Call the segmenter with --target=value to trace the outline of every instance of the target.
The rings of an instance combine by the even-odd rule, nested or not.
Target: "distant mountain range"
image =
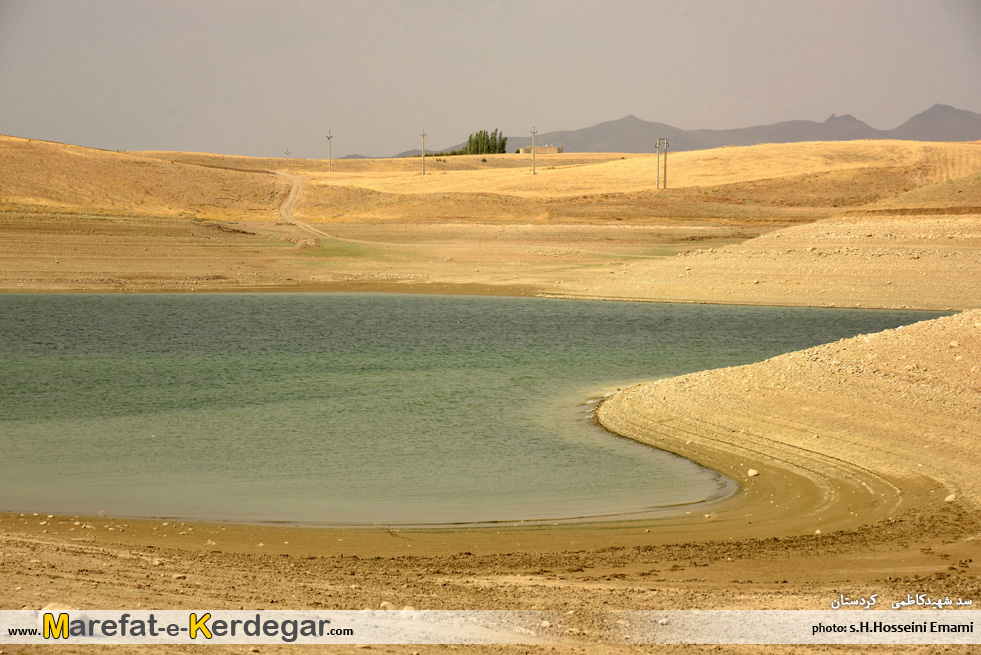
[[[670,151],[699,150],[731,145],[742,146],[763,143],[782,143],[812,141],[838,141],[862,139],[890,139],[928,141],[966,141],[981,140],[981,114],[955,108],[947,105],[936,104],[929,109],[913,117],[893,130],[877,130],[849,114],[842,116],[832,115],[823,122],[800,120],[728,130],[684,130],[661,123],[645,121],[632,115],[578,130],[547,132],[536,134],[536,144],[562,146],[566,152],[622,152],[626,153],[653,152],[657,137],[667,137]],[[508,152],[531,145],[531,136],[508,137]],[[422,153],[417,149],[399,153],[396,157],[416,156]],[[439,150],[448,151],[464,148],[465,142]]]

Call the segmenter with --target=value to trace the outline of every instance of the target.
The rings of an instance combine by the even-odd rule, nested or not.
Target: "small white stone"
[[[749,469],[747,473],[748,477],[755,477],[759,475],[759,471],[755,469]]]
[[[951,494],[947,496],[946,496],[944,500],[944,501],[948,503],[953,502],[957,499],[955,494]]]

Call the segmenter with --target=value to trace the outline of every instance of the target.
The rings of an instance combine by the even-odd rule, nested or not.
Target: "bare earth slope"
[[[767,477],[789,473],[800,478],[789,486],[781,479],[768,493],[792,493],[790,501],[759,496],[738,520],[765,520],[769,530],[823,531],[887,519],[911,508],[929,514],[951,496],[977,510],[981,505],[977,455],[981,445],[981,309],[788,354],[753,365],[705,372],[639,385],[615,394],[596,413],[600,421],[615,432],[698,459],[704,447],[714,460],[728,461],[726,471],[751,491],[756,486],[770,487]],[[758,477],[747,477],[749,468],[761,472]],[[797,509],[788,513],[788,502]]]
[[[538,157],[538,175],[530,176],[528,156],[511,155],[446,157],[427,165],[427,175],[421,176],[417,159],[407,169],[403,160],[384,160],[349,168],[344,161],[328,174],[318,164],[294,163],[294,171],[308,179],[309,189],[298,209],[298,216],[309,221],[385,220],[510,222],[587,221],[672,222],[697,220],[704,223],[731,221],[777,225],[812,220],[918,188],[981,170],[981,150],[973,144],[947,144],[859,141],[839,143],[774,144],[671,154],[668,189],[657,190],[657,162],[653,155],[550,155]]]
[[[771,231],[754,239],[717,249],[700,249],[653,262],[636,262],[555,285],[557,295],[668,301],[881,308],[962,309],[981,307],[981,176],[975,173],[899,194],[825,220]]]
[[[771,232],[754,239],[717,249],[699,249],[665,260],[632,263],[556,284],[554,295],[566,296],[688,302],[881,308],[963,309],[981,306],[981,214],[902,215],[842,217]]]
[[[656,160],[650,155],[578,154],[539,156],[537,175],[531,176],[527,155],[427,157],[427,175],[420,175],[419,159],[337,161],[330,172],[321,160],[283,160],[190,153],[118,153],[3,136],[0,151],[0,290],[123,290],[242,289],[458,291],[711,302],[885,306],[967,307],[977,305],[969,274],[977,262],[973,205],[962,199],[977,196],[981,144],[872,141],[764,145],[672,154],[668,189],[655,189]],[[876,218],[896,217],[911,207],[938,221],[923,234],[902,221],[869,225],[852,216],[855,226],[829,233],[808,231],[807,223],[860,211]],[[291,201],[297,226],[284,221],[278,211],[295,186],[288,179],[303,181]],[[786,225],[803,228],[757,241],[746,241]],[[672,262],[670,256],[698,249],[715,251]],[[946,223],[945,210],[961,220]],[[945,181],[973,174],[955,185]]]
[[[268,173],[204,167],[163,161],[125,153],[119,153],[48,142],[0,136],[0,211],[64,215],[66,219],[79,215],[204,219],[267,220],[275,215],[284,188]]]

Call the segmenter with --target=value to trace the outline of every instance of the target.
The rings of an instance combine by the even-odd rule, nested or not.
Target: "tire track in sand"
[[[279,209],[281,217],[287,222],[294,225],[302,230],[319,237],[342,242],[375,246],[405,246],[406,244],[363,240],[340,237],[323,231],[295,218],[293,211],[299,201],[305,186],[303,178],[287,173],[277,172],[276,174],[288,180],[292,185],[290,193]]]

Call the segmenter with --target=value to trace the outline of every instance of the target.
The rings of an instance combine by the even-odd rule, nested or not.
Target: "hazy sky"
[[[937,102],[981,113],[981,0],[774,0],[698,2],[681,0],[523,0],[299,1],[277,0],[0,0],[0,133],[112,149],[161,149],[280,156],[286,147],[298,157],[327,157],[326,131],[332,130],[335,156],[356,153],[381,157],[419,146],[423,129],[428,149],[454,146],[474,130],[501,128],[508,136],[584,127],[630,114],[686,129],[742,127],[793,119],[825,120],[831,113],[850,113],[879,129],[890,129]]]

